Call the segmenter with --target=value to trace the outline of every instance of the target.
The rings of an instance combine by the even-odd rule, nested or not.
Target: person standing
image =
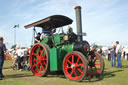
[[[116,41],[116,49],[117,61],[117,68],[121,68],[122,67],[121,56],[121,46],[119,45],[119,41]]]
[[[102,55],[102,48],[99,48],[98,51],[99,54]]]
[[[24,51],[19,47],[21,46],[17,46],[16,49],[17,58],[19,59],[17,59],[18,65],[18,70],[21,71],[22,71],[22,67],[21,63],[23,59],[24,53]]]
[[[109,49],[108,47],[108,61],[112,60],[111,59],[110,47]]]
[[[5,57],[4,55],[6,51],[6,47],[4,43],[3,45],[3,39],[4,41],[3,37],[0,37],[0,79],[1,81],[4,76],[2,72],[3,65]]]
[[[12,68],[17,61],[17,58],[16,49],[13,49],[12,53],[13,57]]]
[[[112,46],[111,51],[110,49],[111,59],[111,65],[112,67],[116,67],[115,56],[115,46]]]

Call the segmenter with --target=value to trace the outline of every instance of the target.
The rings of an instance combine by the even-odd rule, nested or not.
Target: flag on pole
[[[19,28],[19,24],[16,25],[15,24],[13,28],[17,28],[15,27]]]

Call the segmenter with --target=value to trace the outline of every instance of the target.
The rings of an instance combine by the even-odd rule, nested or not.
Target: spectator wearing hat
[[[3,37],[0,37],[0,80],[2,80],[3,76],[4,78],[2,71],[4,61],[5,57],[4,55],[6,51],[6,47],[4,43],[3,42],[4,38],[3,40]]]

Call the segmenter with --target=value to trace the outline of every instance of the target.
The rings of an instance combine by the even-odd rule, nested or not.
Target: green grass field
[[[32,76],[34,75],[30,72],[32,71],[22,71],[12,70],[12,68],[10,68],[11,62],[6,60],[4,64],[3,72],[5,76],[6,77],[2,80],[0,80],[0,85],[128,85],[128,61],[124,60],[122,60],[123,67],[121,68],[111,68],[110,62],[106,60],[105,61],[105,68],[104,75],[103,79],[99,80],[97,78],[93,78],[89,80],[84,80],[81,82],[77,82],[71,81],[65,78],[64,75],[48,75],[48,77],[40,77]]]

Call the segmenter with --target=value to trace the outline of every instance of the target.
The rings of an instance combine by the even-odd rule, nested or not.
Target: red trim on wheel
[[[39,76],[43,75],[45,73],[47,66],[48,59],[47,58],[46,50],[43,45],[37,44],[32,48],[30,55],[30,66],[32,71],[34,75]]]
[[[93,65],[89,66],[88,67],[87,75],[90,76],[95,76],[99,74],[100,74],[101,71],[103,67],[102,65],[103,65],[101,60],[99,56],[98,56],[96,53],[93,61],[88,61]]]
[[[71,54],[67,55],[64,61],[64,71],[68,78],[72,80],[79,80],[84,74],[85,69],[85,65],[83,60],[80,55],[79,55],[76,53],[69,53]]]

